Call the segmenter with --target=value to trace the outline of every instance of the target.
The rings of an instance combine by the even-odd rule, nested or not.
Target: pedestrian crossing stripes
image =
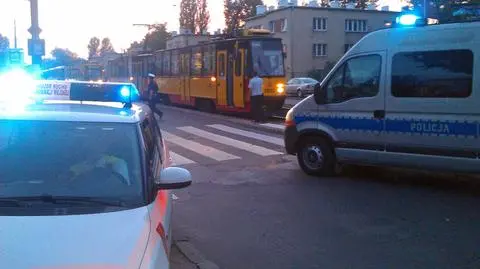
[[[285,129],[284,125],[279,124],[267,123],[263,123],[265,124],[261,124],[259,125],[267,127],[280,130],[284,130]]]
[[[175,166],[181,166],[183,165],[195,163],[196,162],[192,160],[182,156],[172,151],[169,152],[169,153],[172,160],[172,165]]]
[[[178,127],[177,129],[211,140],[215,142],[238,148],[242,150],[248,151],[261,156],[279,155],[283,153],[277,151],[271,150],[266,148],[241,141],[230,138],[220,135],[209,132],[190,126],[185,127]]]
[[[217,129],[226,132],[258,140],[277,145],[281,146],[285,145],[283,139],[278,138],[267,135],[257,133],[240,129],[235,128],[220,124],[213,124],[211,125],[206,125],[209,127]]]
[[[174,129],[162,130],[163,137],[169,144],[171,161],[173,166],[180,166],[207,162],[206,158],[220,162],[232,160],[249,159],[248,155],[252,156],[262,157],[279,156],[284,154],[282,150],[284,143],[282,139],[277,136],[264,134],[240,129],[221,124],[210,124],[202,127],[186,126],[177,127]]]
[[[193,151],[208,158],[213,159],[217,161],[223,161],[236,159],[240,159],[240,157],[236,156],[214,148],[207,146],[201,144],[190,140],[185,139],[165,131],[161,131],[166,140],[179,146]]]

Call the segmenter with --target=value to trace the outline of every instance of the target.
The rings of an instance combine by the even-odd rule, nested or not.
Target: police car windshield
[[[95,197],[118,199],[135,203],[142,201],[142,185],[141,160],[136,126],[132,124],[120,123],[87,123],[77,122],[0,120],[0,188],[0,198],[49,195],[58,196]]]

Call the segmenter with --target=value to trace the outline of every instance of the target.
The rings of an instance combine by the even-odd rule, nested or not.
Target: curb
[[[197,115],[206,116],[210,118],[219,119],[229,121],[247,127],[256,129],[260,129],[264,131],[269,132],[280,134],[284,134],[284,128],[280,128],[271,123],[261,124],[254,123],[248,120],[229,116],[222,114],[218,114],[205,112],[192,109],[172,106],[160,105],[156,105],[161,109],[166,110],[170,110],[179,111],[185,113],[193,114]]]
[[[208,260],[188,241],[183,241],[177,240],[179,241],[174,241],[174,243],[181,253],[182,254],[191,262],[196,265],[197,268],[202,269],[220,269],[220,267],[214,263]]]

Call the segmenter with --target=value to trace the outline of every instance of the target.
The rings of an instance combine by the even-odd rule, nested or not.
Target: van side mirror
[[[325,90],[321,87],[320,83],[316,83],[314,87],[314,98],[316,103],[319,104],[325,104],[327,101],[327,95],[326,90]]]
[[[160,177],[155,180],[155,184],[158,190],[173,189],[178,189],[187,187],[192,184],[192,179],[191,175],[189,171],[185,169],[176,167],[169,167],[162,170]]]

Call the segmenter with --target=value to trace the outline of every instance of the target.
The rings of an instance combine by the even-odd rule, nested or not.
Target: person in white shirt
[[[252,116],[255,122],[264,122],[263,100],[264,97],[262,87],[263,89],[263,79],[259,77],[257,72],[255,71],[253,72],[253,76],[250,80],[249,83],[249,87],[251,95],[251,110]]]

